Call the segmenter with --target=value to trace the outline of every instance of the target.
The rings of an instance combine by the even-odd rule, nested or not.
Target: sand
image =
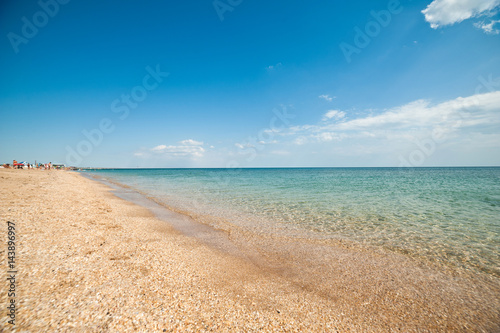
[[[500,285],[497,277],[487,275],[481,276],[440,269],[397,254],[311,241],[276,240],[275,246],[267,251],[256,241],[255,248],[259,255],[238,255],[183,234],[145,208],[116,197],[109,187],[85,178],[74,172],[0,169],[0,206],[2,247],[0,253],[3,276],[7,276],[7,220],[16,223],[16,295],[17,309],[15,327],[8,323],[7,302],[8,282],[3,278],[1,290],[0,330],[24,332],[201,332],[205,331],[226,332],[278,331],[305,332],[383,332],[393,331],[416,332],[500,332]],[[244,254],[246,249],[237,242]]]

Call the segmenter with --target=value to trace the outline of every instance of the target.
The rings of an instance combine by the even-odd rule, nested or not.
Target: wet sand
[[[210,230],[199,217],[190,217],[146,204],[152,210],[115,196],[111,188],[72,172],[0,169],[0,212],[2,217],[3,239],[7,238],[7,221],[16,222],[17,250],[16,331],[43,332],[60,332],[199,331],[233,332],[244,331],[379,332],[395,331],[416,332],[496,332],[500,331],[500,283],[497,277],[446,269],[426,264],[404,256],[384,251],[319,240],[285,238],[272,235],[256,235],[244,230]],[[8,331],[13,327],[7,322],[7,282],[5,278],[1,296],[0,329]],[[6,241],[2,241],[0,263],[5,275],[7,271]]]

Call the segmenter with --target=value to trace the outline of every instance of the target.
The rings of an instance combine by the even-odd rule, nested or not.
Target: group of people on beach
[[[38,163],[32,164],[25,162],[20,163],[16,160],[13,160],[13,161],[12,165],[8,164],[4,164],[3,167],[6,168],[23,169],[34,169],[49,170],[53,169],[52,162],[46,163]]]

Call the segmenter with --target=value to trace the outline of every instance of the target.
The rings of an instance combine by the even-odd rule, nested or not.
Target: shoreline
[[[85,174],[80,174],[84,177],[104,185],[110,188],[112,194],[119,198],[147,209],[158,219],[168,224],[177,231],[185,236],[193,238],[216,250],[218,250],[230,255],[243,258],[248,257],[248,253],[244,253],[239,249],[230,241],[226,231],[216,229],[209,225],[194,219],[188,214],[181,213],[162,204],[156,200],[137,190],[131,188],[126,185],[93,175]]]
[[[262,329],[268,331],[383,331],[400,329],[406,331],[430,330],[435,331],[492,331],[500,329],[499,284],[497,278],[490,284],[480,284],[466,276],[450,276],[432,269],[418,266],[412,261],[401,256],[334,247],[305,242],[287,244],[288,240],[280,239],[272,250],[281,255],[275,258],[260,250],[268,242],[256,243],[259,260],[250,260],[207,245],[197,239],[184,235],[169,224],[162,221],[145,208],[119,198],[109,187],[76,173],[60,171],[1,171],[2,216],[18,221],[21,240],[20,270],[18,329],[78,329],[124,331],[147,329],[155,331],[180,329],[231,331]],[[7,328],[5,309],[1,311],[1,327]],[[179,217],[176,213],[164,218],[172,220]],[[92,312],[98,312],[97,319],[90,320]],[[215,239],[215,245],[220,244],[223,234]],[[32,195],[34,190],[43,195]]]
[[[249,225],[242,225],[233,222],[225,217],[215,216],[205,213],[200,214],[186,208],[180,209],[165,202],[160,199],[138,189],[122,183],[114,179],[107,178],[103,175],[92,173],[78,172],[84,177],[96,181],[112,188],[116,196],[147,208],[152,211],[156,211],[155,215],[169,224],[173,224],[175,229],[186,235],[200,239],[209,238],[201,232],[199,236],[192,229],[201,228],[206,233],[214,235],[214,239],[207,239],[207,244],[218,249],[220,243],[226,243],[229,236],[234,243],[239,241],[239,245],[244,247],[247,252],[256,244],[250,244],[256,241],[255,236],[259,238],[265,237],[268,232],[271,244],[276,240],[292,242],[304,240],[308,243],[312,242],[323,245],[370,252],[375,252],[390,255],[402,256],[413,261],[418,265],[440,271],[444,270],[449,274],[462,276],[461,275],[481,276],[485,278],[499,279],[500,275],[496,271],[472,265],[466,266],[461,266],[454,262],[444,260],[438,257],[432,257],[410,252],[406,250],[382,245],[375,245],[341,237],[332,237],[332,234],[323,235],[309,230],[294,230],[292,235],[289,229],[284,230],[272,228],[263,230],[250,230]],[[182,218],[190,220],[179,223],[168,219],[171,214],[176,214]],[[261,246],[263,252],[267,249],[274,246],[268,243]],[[233,255],[237,252],[241,255],[241,251],[233,251]],[[215,236],[218,232],[224,235]],[[189,224],[184,227],[183,223]]]

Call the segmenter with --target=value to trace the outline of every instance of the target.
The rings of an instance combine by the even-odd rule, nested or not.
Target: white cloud
[[[494,165],[500,163],[500,90],[487,93],[437,102],[426,100],[418,100],[402,105],[382,110],[360,110],[358,114],[350,113],[348,117],[343,111],[331,110],[318,117],[317,122],[309,124],[298,124],[272,132],[273,136],[264,142],[258,139],[210,149],[210,145],[193,139],[187,139],[171,145],[163,144],[138,150],[135,154],[137,159],[155,161],[160,164],[167,162],[171,165],[178,163],[194,165],[211,165],[218,166],[221,160],[232,158],[242,163],[257,166],[278,161],[284,165],[299,163],[306,165],[399,165],[401,156],[407,159],[414,150],[434,139],[431,151],[425,158],[424,165],[461,164],[475,164]],[[252,153],[258,154],[254,161],[247,162]]]
[[[282,65],[282,63],[280,62],[275,65],[271,65],[266,68],[268,71],[272,71],[281,67]]]
[[[166,149],[168,147],[165,145],[160,145],[158,146],[157,146],[151,149],[153,151],[158,151],[160,152]]]
[[[255,146],[249,143],[243,144],[239,143],[235,143],[235,145],[238,149],[242,150],[240,149],[250,148],[254,148]]]
[[[331,97],[329,95],[326,94],[322,95],[318,96],[318,97],[327,101],[330,102],[335,98],[336,98],[335,96]]]
[[[189,139],[185,140],[179,142],[183,145],[188,145],[201,146],[205,143],[198,141],[196,141],[192,139]]]
[[[334,132],[330,132],[327,131],[311,136],[319,142],[320,142],[341,141],[343,137],[342,136],[342,135]]]
[[[494,28],[495,24],[500,23],[500,20],[491,20],[490,23],[480,22],[478,22],[474,23],[474,26],[478,28],[483,30],[485,33],[490,34],[499,34],[500,32],[500,30],[496,28]]]
[[[342,142],[341,148],[352,154],[350,147],[354,149],[356,142],[356,151],[379,151],[388,150],[404,143],[411,143],[423,138],[438,137],[440,142],[448,141],[453,144],[474,133],[474,137],[480,138],[479,133],[485,137],[500,132],[500,91],[498,91],[462,98],[462,97],[436,104],[426,100],[419,100],[400,106],[385,110],[377,115],[371,115],[336,123],[322,122],[315,125],[303,125],[290,127],[286,130],[276,134],[285,138],[289,137],[288,142],[295,145],[326,143],[339,148],[335,143]],[[332,112],[330,116],[335,117],[338,113]],[[500,140],[495,147],[500,148]],[[480,141],[473,144],[481,145]]]
[[[202,157],[206,150],[202,147],[204,143],[190,139],[179,141],[179,145],[159,145],[149,150],[156,155],[160,155],[172,157],[191,157],[193,158],[198,157]],[[149,155],[143,152],[138,152],[133,155],[140,157],[149,157]]]
[[[295,138],[293,142],[294,144],[298,145],[302,145],[308,143],[309,140],[304,136],[300,136],[296,138]]]
[[[197,146],[173,146],[171,145],[167,146],[164,145],[153,148],[152,151],[157,153],[169,155],[174,156],[184,156],[201,157],[205,151],[205,149],[201,147]]]
[[[474,17],[478,17],[490,14],[496,7],[500,5],[500,0],[435,0],[426,7],[422,12],[425,16],[426,21],[430,23],[431,27],[435,29],[441,26],[451,25]]]
[[[330,110],[324,115],[323,120],[324,121],[334,118],[335,119],[341,119],[345,117],[346,113],[342,111],[336,110]]]
[[[464,98],[461,97],[435,105],[431,105],[430,101],[422,100],[415,101],[402,106],[390,109],[378,115],[360,118],[338,124],[337,128],[343,130],[381,129],[400,130],[404,130],[433,127],[433,126],[462,127],[492,124],[500,122],[499,116],[500,106],[500,91],[484,94],[471,96]]]

